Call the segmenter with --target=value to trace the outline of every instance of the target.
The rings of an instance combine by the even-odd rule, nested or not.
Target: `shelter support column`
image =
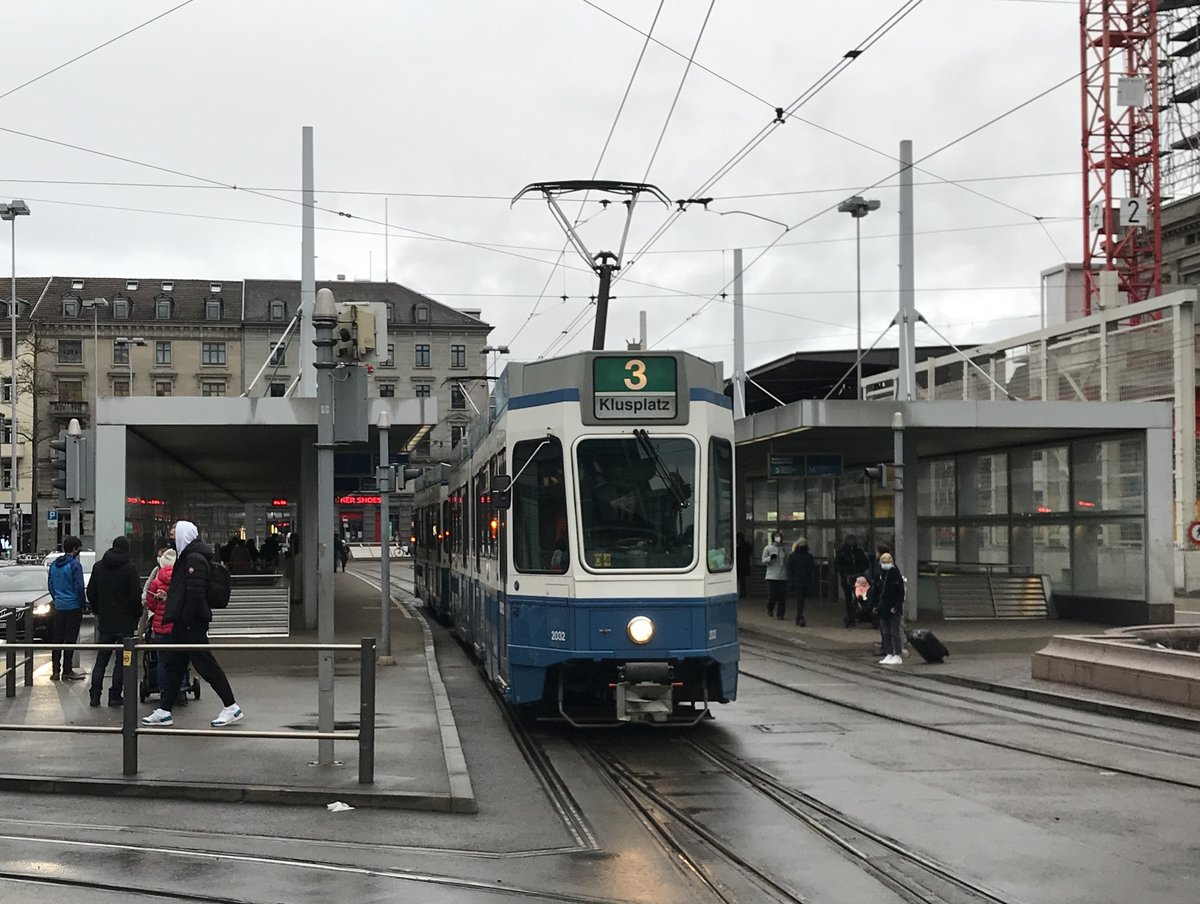
[[[1174,549],[1167,515],[1172,504],[1172,484],[1166,464],[1171,460],[1172,430],[1165,428],[1152,428],[1145,431],[1145,464],[1146,472],[1145,495],[1145,538],[1146,584],[1148,620],[1157,623],[1174,623]],[[1188,440],[1193,449],[1192,458],[1194,463],[1194,439],[1189,435]],[[1190,495],[1194,498],[1194,478],[1192,478],[1193,488]],[[1189,416],[1189,426],[1194,422]]]
[[[103,480],[94,480],[93,496],[95,513],[94,520],[94,534],[96,538],[96,548],[108,543],[111,538],[126,534],[126,464],[127,460],[126,429],[125,425],[98,425],[95,429],[95,453],[96,473],[105,475]],[[72,530],[79,529],[73,525]]]
[[[1191,521],[1197,518],[1197,478],[1196,433],[1195,316],[1193,304],[1183,303],[1175,309],[1173,338],[1174,406],[1175,474],[1174,545],[1188,547],[1188,528]],[[1148,471],[1152,460],[1147,449]]]

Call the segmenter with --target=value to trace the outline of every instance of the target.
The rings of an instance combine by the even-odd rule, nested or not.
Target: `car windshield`
[[[85,575],[90,573],[96,560],[97,555],[95,551],[80,551],[79,560]],[[54,563],[63,553],[57,552],[48,555],[44,561],[46,567]]]
[[[577,448],[584,563],[590,569],[676,569],[688,567],[694,560],[694,507],[692,503],[696,457],[695,444],[687,438],[656,438],[643,433],[639,436],[583,440]]]
[[[44,568],[9,567],[0,570],[0,593],[38,591],[47,592],[47,574]]]

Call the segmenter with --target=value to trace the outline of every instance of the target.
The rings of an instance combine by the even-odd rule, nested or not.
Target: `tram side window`
[[[728,572],[734,567],[733,514],[733,457],[731,444],[727,440],[712,439],[710,445],[707,533],[707,548],[708,568],[709,572]]]
[[[485,535],[486,523],[485,498],[488,489],[486,467],[477,473],[474,479],[474,486],[473,501],[475,517],[475,549],[476,567],[479,567],[481,557],[486,556],[486,539]]]
[[[442,502],[441,509],[441,533],[439,537],[440,543],[439,552],[445,553],[449,551],[450,545],[447,541],[448,539],[452,540],[452,536],[448,538],[447,533],[453,530],[451,515],[451,504],[449,499]]]
[[[545,440],[530,440],[517,443],[513,450],[513,470],[521,476],[514,484],[512,494],[513,503],[509,523],[513,544],[513,560],[517,571],[561,574],[566,572],[570,561],[567,530],[567,508],[562,445],[558,439],[552,437]]]

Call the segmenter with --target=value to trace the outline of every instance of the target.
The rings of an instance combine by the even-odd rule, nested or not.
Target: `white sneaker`
[[[889,655],[880,660],[879,659],[879,664],[886,664],[884,665],[892,664],[892,655]]]
[[[149,715],[141,719],[141,724],[149,726],[169,726],[173,724],[173,717],[171,712],[160,708],[158,708]]]
[[[887,665],[894,665],[899,664],[903,661],[899,657],[893,654],[889,654],[880,662]]]
[[[217,717],[210,722],[211,726],[215,728],[223,727],[229,725],[242,719],[244,714],[241,708],[236,703],[224,708]]]
[[[897,665],[902,665],[903,661],[902,657],[898,654],[894,654],[892,658],[893,660],[892,664]]]

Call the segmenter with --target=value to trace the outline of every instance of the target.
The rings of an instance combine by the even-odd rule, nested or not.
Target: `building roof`
[[[492,327],[478,318],[457,310],[397,283],[389,282],[339,281],[317,281],[316,290],[326,288],[332,291],[338,303],[365,303],[374,302],[391,304],[392,316],[389,322],[391,326],[418,326],[453,327],[490,331]],[[268,303],[273,300],[283,300],[287,306],[287,318],[291,318],[300,303],[300,280],[246,280],[245,285],[246,322],[268,322]],[[425,306],[428,310],[428,321],[417,322],[416,317],[417,306]]]
[[[220,321],[208,321],[232,324],[241,323],[243,281],[235,279],[176,280],[160,278],[144,279],[100,277],[54,277],[41,280],[45,287],[32,312],[32,319],[40,321],[63,321],[61,301],[69,297],[84,301],[101,297],[110,302],[109,306],[96,308],[95,312],[81,309],[77,319],[81,322],[96,320],[101,323],[114,322],[112,301],[120,297],[131,301],[129,316],[117,322],[149,322],[155,320],[155,300],[169,297],[174,303],[171,320],[184,321],[206,321],[205,302],[215,297],[224,302]]]

